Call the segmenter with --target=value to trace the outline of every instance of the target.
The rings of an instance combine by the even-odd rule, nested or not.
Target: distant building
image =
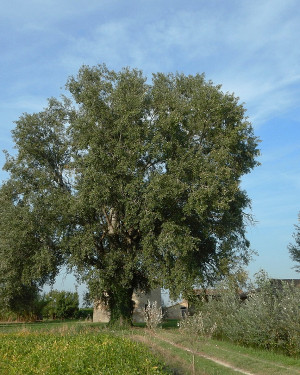
[[[272,284],[282,285],[282,283],[286,283],[292,285],[293,285],[298,288],[300,288],[300,279],[270,279]]]
[[[300,288],[300,279],[270,279],[271,283],[271,284],[274,288],[281,289],[282,289],[283,284],[286,284],[292,286],[292,285],[297,288]]]
[[[195,305],[191,302],[187,300],[182,300],[182,301],[170,306],[166,310],[166,315],[167,319],[184,319],[188,315],[193,315],[195,311]],[[212,299],[216,300],[220,300],[221,296],[221,291],[214,289],[194,289],[195,298],[203,302],[207,302]],[[247,300],[247,294],[239,290],[239,297],[241,301]]]
[[[146,294],[139,291],[135,291],[132,298],[134,302],[133,318],[133,322],[136,323],[144,322],[144,313],[148,300],[152,303],[156,301],[157,307],[161,307],[162,303],[161,302],[161,290],[162,289],[158,288]],[[110,318],[110,312],[108,306],[101,302],[102,301],[98,301],[94,303],[93,318],[93,322],[101,322],[105,323],[109,322]]]
[[[167,319],[180,319],[184,318],[188,315],[193,315],[195,310],[193,305],[194,304],[187,300],[182,300],[182,301],[170,306],[166,308],[166,315]],[[211,300],[220,300],[222,296],[221,291],[216,289],[194,289],[195,297],[203,302]],[[300,288],[300,279],[270,279],[271,283],[275,290],[282,289],[282,285],[285,283],[289,285],[292,285],[297,288]],[[249,292],[243,292],[241,289],[238,293],[240,301],[243,302],[249,298]],[[250,294],[255,293],[255,290],[250,292]]]
[[[169,319],[182,319],[186,317],[188,313],[188,308],[189,306],[188,301],[184,300],[183,301],[175,304],[171,306],[167,307],[166,312],[166,318]]]

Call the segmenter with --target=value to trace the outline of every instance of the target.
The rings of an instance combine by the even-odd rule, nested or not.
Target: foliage
[[[88,321],[92,321],[93,315],[93,308],[80,308],[76,315],[76,319],[80,319]]]
[[[216,337],[226,338],[238,343],[268,349],[278,350],[290,355],[300,355],[300,289],[291,284],[283,282],[277,283],[267,278],[264,273],[257,274],[255,284],[249,285],[250,292],[246,301],[242,302],[232,284],[224,282],[218,289],[219,299],[212,299],[202,304],[201,311],[194,316],[187,318],[187,322],[182,323],[184,328],[190,328],[190,333],[196,332],[200,333],[209,331],[215,324],[216,326],[213,336]]]
[[[85,292],[83,296],[83,306],[85,306],[87,308],[93,308],[93,303],[94,303],[93,299],[90,294],[89,292]]]
[[[201,311],[180,321],[179,326],[182,331],[192,332],[198,336],[202,337],[211,338],[216,330],[217,326],[216,322],[212,323],[211,317],[207,314],[204,315]]]
[[[296,230],[295,235],[294,233],[295,244],[290,244],[288,248],[292,259],[299,264],[295,267],[300,273],[300,225],[297,225],[295,226]],[[299,214],[298,220],[300,223],[300,212]]]
[[[69,375],[119,374],[154,374],[168,374],[169,372],[163,369],[163,365],[153,356],[145,346],[134,343],[128,339],[124,338],[116,337],[111,334],[96,334],[91,332],[67,334],[66,332],[54,333],[30,333],[25,331],[16,334],[1,334],[0,341],[0,355],[1,361],[0,368],[0,372],[9,375],[17,374],[20,375],[37,374],[60,375],[62,374]]]
[[[11,174],[8,186],[15,188],[12,209],[21,207],[33,225],[28,238],[23,236],[25,228],[20,226],[20,246],[27,249],[28,257],[22,258],[23,270],[27,269],[27,258],[41,281],[56,274],[61,262],[68,262],[89,285],[92,297],[104,300],[110,307],[112,321],[129,321],[133,310],[132,295],[134,289],[146,291],[157,286],[169,289],[172,298],[189,292],[194,284],[213,279],[218,271],[237,259],[248,260],[249,244],[245,237],[245,211],[251,202],[240,186],[241,177],[257,165],[257,140],[249,123],[245,117],[245,110],[234,95],[222,92],[221,87],[205,81],[204,75],[187,76],[180,74],[155,74],[151,85],[147,84],[142,72],[126,68],[119,72],[110,71],[104,64],[93,68],[83,66],[76,77],[71,77],[66,86],[71,95],[71,99],[50,99],[48,107],[39,113],[21,115],[13,134],[17,155],[13,157],[8,155],[5,169]],[[14,258],[14,247],[5,246],[10,260]],[[1,235],[6,238],[4,229]]]
[[[7,282],[0,290],[0,301],[1,305],[0,314],[0,320],[7,321],[33,321],[41,319],[42,315],[42,311],[47,302],[46,302],[44,298],[40,295],[39,290],[35,285],[26,285],[19,283],[13,283],[14,290],[12,292],[9,287]]]
[[[19,195],[18,183],[11,180],[2,185],[0,189],[0,214],[1,218],[0,225],[0,303],[2,308],[6,311],[17,315],[18,318],[27,319],[40,314],[39,301],[39,290],[41,285],[48,281],[51,281],[57,271],[61,258],[54,245],[49,243],[47,237],[47,225],[41,216],[34,213],[24,201],[24,197]]]
[[[77,292],[60,291],[56,290],[52,290],[47,294],[45,296],[47,303],[43,310],[43,315],[48,317],[52,319],[60,319],[73,318],[77,317],[79,310],[79,297]]]
[[[144,315],[145,320],[147,328],[152,329],[154,329],[158,327],[158,325],[162,323],[163,317],[162,308],[157,306],[157,301],[151,302],[149,299],[145,308]]]

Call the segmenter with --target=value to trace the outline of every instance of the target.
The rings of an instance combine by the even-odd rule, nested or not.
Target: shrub
[[[5,287],[1,288],[0,286],[0,320],[5,321],[33,321],[41,319],[43,309],[47,303],[44,297],[40,295],[39,290],[35,285],[29,285],[20,284],[14,291],[13,293],[6,293]]]
[[[203,302],[200,307],[200,312],[181,323],[181,327],[202,336],[210,336],[210,332],[214,337],[221,338],[225,338],[241,344],[255,346],[267,349],[278,350],[290,355],[300,355],[300,289],[291,284],[285,283],[284,282],[275,284],[262,272],[256,275],[255,283],[249,286],[250,292],[246,301],[242,302],[240,299],[236,289],[232,283],[225,281],[218,286],[217,294],[221,296],[219,299],[211,299],[207,302]]]
[[[162,308],[157,306],[157,302],[155,301],[151,303],[148,299],[147,305],[144,312],[144,316],[147,328],[151,329],[155,329],[161,323],[163,319]]]
[[[92,320],[93,314],[93,309],[91,308],[83,308],[79,309],[76,315],[77,320],[78,319],[87,320]]]
[[[52,291],[48,293],[45,297],[47,301],[47,305],[43,308],[43,315],[48,317],[52,319],[59,319],[74,318],[78,312],[79,308],[79,297],[77,292],[72,292],[52,290]]]
[[[201,337],[204,337],[211,338],[217,328],[217,324],[212,320],[210,315],[209,314],[205,314],[205,316],[201,311],[183,320],[179,323],[179,328],[182,330],[195,334]]]

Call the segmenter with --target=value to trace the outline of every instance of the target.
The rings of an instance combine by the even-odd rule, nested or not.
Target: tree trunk
[[[123,327],[132,325],[133,302],[132,300],[133,288],[126,288],[118,286],[114,286],[113,290],[108,291],[108,303],[110,311],[110,320],[109,325],[115,326],[119,326]]]

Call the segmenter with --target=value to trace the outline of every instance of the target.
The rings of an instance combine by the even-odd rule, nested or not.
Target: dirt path
[[[133,336],[131,336],[131,339],[142,343],[148,346],[155,354],[159,353],[166,362],[171,369],[173,374],[176,375],[186,375],[186,369],[192,365],[185,360],[173,353],[172,353],[170,358],[170,352],[169,350],[162,347],[157,343],[144,336],[136,335]],[[170,364],[168,360],[169,359],[173,360],[172,361],[171,367]]]
[[[211,361],[217,364],[230,369],[239,373],[247,375],[257,375],[236,367],[227,362],[220,360],[217,358],[210,356],[209,356],[204,353],[197,351],[192,350],[179,344],[175,343],[156,334],[152,334],[150,335],[173,346],[180,349],[190,353],[196,356],[198,356]],[[137,340],[142,341],[147,344],[153,344],[153,342],[148,338],[150,337],[135,335],[132,338]]]
[[[300,374],[300,370],[295,369],[290,367],[285,366],[274,363],[272,363],[273,366],[286,370],[290,371],[296,374]],[[255,359],[258,363],[259,362],[266,364],[268,364],[271,363],[267,361],[262,359],[257,358]],[[249,359],[253,358],[251,356],[246,354],[240,353],[239,354],[240,357],[244,357]],[[231,353],[229,350],[222,348],[218,348],[218,350],[226,352]]]
[[[255,373],[254,373],[239,367],[238,367],[227,361],[222,360],[215,356],[209,355],[203,352],[191,349],[183,345],[179,344],[156,333],[148,331],[148,336],[140,335],[134,335],[134,339],[141,341],[148,345],[153,346],[153,344],[156,348],[160,345],[155,344],[151,338],[155,338],[169,344],[170,345],[186,352],[190,353],[196,357],[200,357],[213,362],[219,365],[227,368],[237,373],[247,375],[255,375],[262,374],[261,370]],[[289,374],[300,374],[300,370],[271,362],[257,358],[255,358],[256,362],[274,366],[274,374],[276,367],[278,370],[276,371],[277,375],[280,369],[285,370],[284,374],[285,373],[289,372]],[[250,355],[239,353],[238,355],[247,359],[254,359]],[[232,354],[230,351],[222,348],[218,348],[221,350]]]

